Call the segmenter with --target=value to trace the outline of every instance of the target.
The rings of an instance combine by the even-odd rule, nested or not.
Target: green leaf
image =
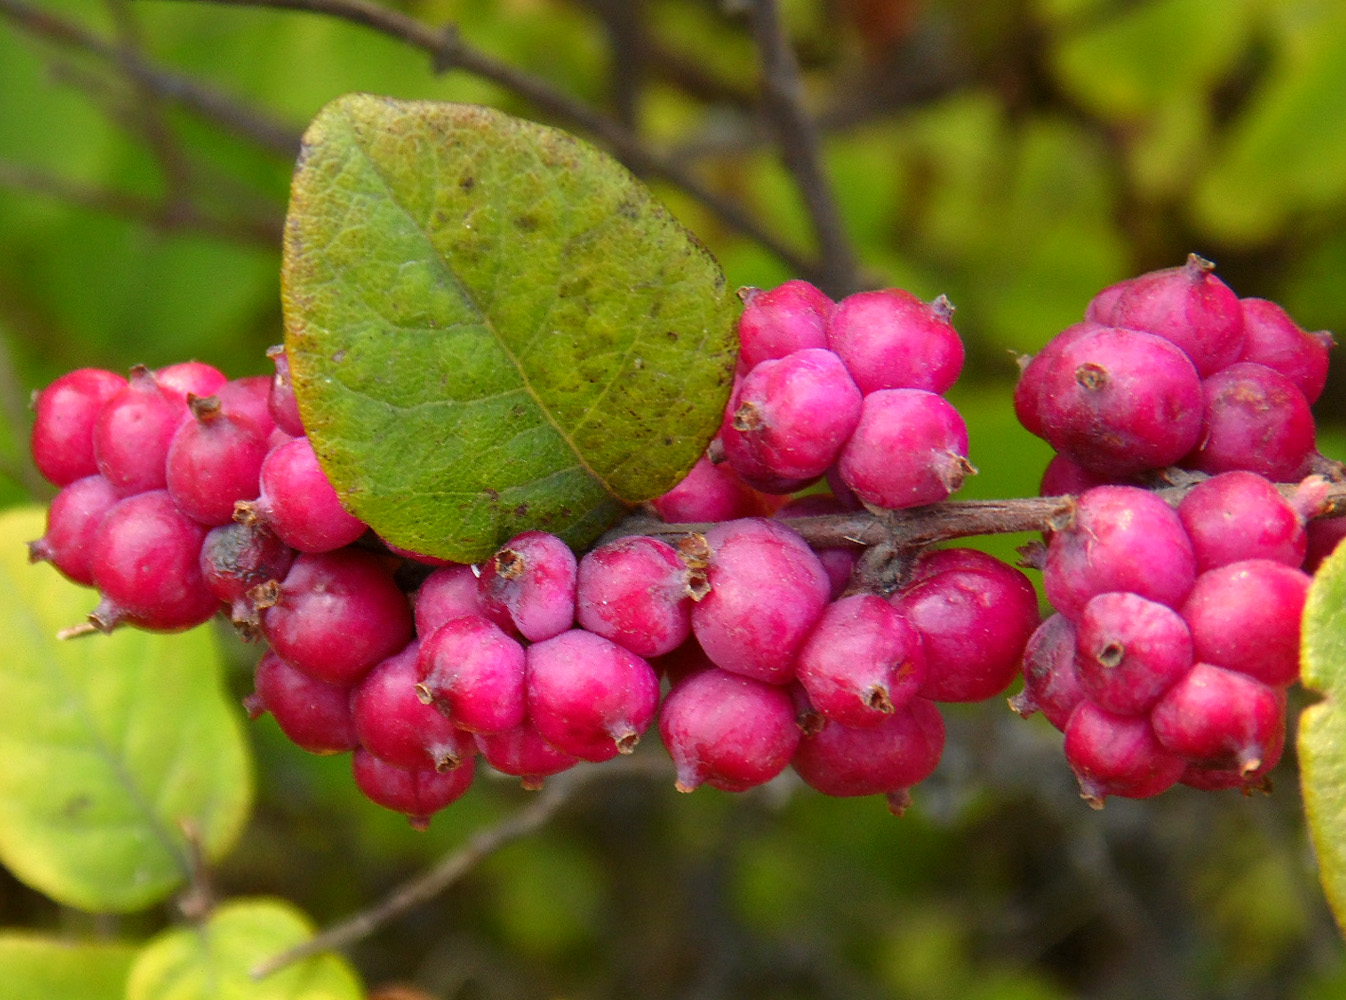
[[[132,968],[125,1000],[347,1000],[361,1000],[365,995],[356,976],[344,960],[333,954],[314,956],[258,981],[249,974],[259,963],[312,937],[312,927],[306,916],[282,900],[250,899],[230,902],[217,908],[203,925],[166,931],[148,944]]]
[[[120,1000],[124,997],[127,977],[137,949],[129,945],[105,942],[76,942],[24,933],[0,933],[0,998],[59,998],[63,1000]]]
[[[1319,567],[1308,594],[1303,621],[1302,648],[1302,681],[1305,687],[1322,695],[1322,701],[1303,711],[1299,724],[1298,749],[1305,807],[1325,893],[1340,925],[1346,928],[1346,547],[1341,547]]]
[[[6,641],[0,678],[0,854],[0,860],[20,879],[64,904],[98,912],[142,909],[170,894],[187,876],[191,859],[180,824],[191,823],[208,858],[221,856],[235,840],[247,815],[251,796],[250,760],[238,718],[221,691],[219,655],[209,629],[164,637],[126,628],[112,635],[59,642],[54,633],[82,619],[92,603],[90,591],[72,585],[47,565],[27,565],[22,541],[42,535],[45,517],[37,508],[15,508],[0,514],[0,629]]]
[[[349,95],[328,105],[309,128],[292,189],[282,276],[288,349],[304,422],[324,468],[350,509],[388,540],[406,548],[462,561],[481,559],[518,531],[540,527],[582,546],[634,504],[670,489],[697,459],[717,426],[732,379],[734,301],[715,262],[620,164],[565,133],[478,107]]]

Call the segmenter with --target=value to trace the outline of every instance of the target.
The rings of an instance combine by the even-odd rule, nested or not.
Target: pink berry
[[[526,665],[524,649],[518,642],[484,617],[467,615],[446,621],[424,637],[417,663],[417,697],[424,703],[434,705],[463,730],[484,734],[503,732],[522,724],[526,713]]]
[[[668,492],[650,501],[650,505],[664,521],[671,523],[718,522],[762,513],[757,492],[741,480],[726,461],[716,465],[708,457],[702,457],[678,485]]]
[[[711,590],[692,608],[692,626],[698,642],[713,662],[723,669],[772,683],[786,683],[794,677],[796,652],[823,611],[831,589],[827,574],[804,540],[779,522],[752,517],[717,525],[704,535],[710,550],[707,578]]]
[[[301,551],[315,553],[332,551],[351,544],[364,533],[366,525],[346,511],[318,462],[317,456],[307,438],[296,437],[273,449],[266,457],[260,469],[260,493],[257,500],[240,502],[236,507],[235,517],[247,520],[259,518],[290,546]]]
[[[630,535],[587,552],[578,567],[576,607],[579,626],[615,642],[642,657],[660,656],[680,646],[690,634],[693,593],[689,570],[672,546],[653,538]]]
[[[828,347],[842,359],[863,394],[889,389],[917,389],[942,394],[952,386],[960,373],[964,359],[964,347],[950,320],[954,309],[943,295],[928,304],[901,288],[855,293],[839,303],[828,324]]]
[[[810,703],[829,720],[850,726],[877,725],[917,694],[926,678],[926,659],[920,634],[894,606],[873,594],[849,596],[829,605],[801,648],[797,665],[797,676],[808,695]]]
[[[1097,486],[1110,484],[1115,481],[1114,477],[1105,476],[1088,470],[1071,461],[1058,453],[1049,462],[1040,481],[1039,495],[1045,496],[1078,495]]]
[[[64,486],[51,503],[47,513],[47,529],[42,538],[29,543],[29,561],[49,561],[70,580],[88,586],[93,586],[93,574],[90,562],[93,538],[103,518],[121,498],[106,479],[95,474],[74,481]]]
[[[1303,396],[1289,379],[1264,365],[1240,361],[1207,378],[1203,384],[1204,420],[1201,438],[1195,450],[1184,460],[1186,465],[1212,474],[1245,468],[1275,481],[1295,481],[1304,474],[1315,449],[1314,419]]]
[[[1285,727],[1273,728],[1269,738],[1270,743],[1262,748],[1261,762],[1257,767],[1245,770],[1234,760],[1218,761],[1214,763],[1189,762],[1180,779],[1180,783],[1202,790],[1240,789],[1245,793],[1257,790],[1271,792],[1271,782],[1268,775],[1278,764],[1283,754],[1285,739]]]
[[[264,438],[268,438],[276,429],[276,424],[270,412],[268,403],[271,381],[267,376],[248,376],[224,383],[212,394],[219,400],[222,411],[231,416],[246,419],[256,427]]]
[[[231,621],[244,629],[244,635],[255,635],[260,623],[259,597],[263,605],[275,599],[274,590],[278,589],[293,563],[296,553],[263,525],[229,524],[210,529],[201,547],[200,566],[205,584],[217,599],[228,605]]]
[[[766,292],[755,288],[744,288],[738,293],[745,305],[738,323],[740,346],[740,363],[746,371],[765,360],[781,357],[805,348],[823,348],[827,346],[826,323],[834,308],[832,300],[808,282],[794,279]]]
[[[354,749],[359,743],[352,721],[349,688],[320,681],[291,666],[269,649],[256,665],[254,694],[244,700],[250,716],[256,718],[264,712],[270,712],[283,733],[300,748],[315,754],[335,754]]]
[[[803,738],[791,763],[805,783],[826,795],[842,797],[881,794],[887,798],[889,810],[900,816],[910,803],[909,789],[933,773],[943,752],[945,728],[941,714],[931,702],[922,698],[916,698],[875,727],[856,728],[830,723],[816,733]]]
[[[569,546],[558,537],[541,531],[528,531],[516,536],[480,567],[479,597],[486,615],[502,627],[517,631],[530,641],[536,642],[551,638],[569,629],[574,621],[577,580],[577,561]]]
[[[402,649],[412,638],[412,615],[405,597],[377,557],[364,551],[345,549],[327,553],[300,553],[275,595],[275,603],[263,611],[262,626],[265,637],[275,651],[294,666],[316,678],[340,685],[353,685],[374,665]]]
[[[849,586],[859,555],[859,550],[843,547],[829,547],[815,550],[815,554],[826,572],[831,584],[830,599],[835,600],[841,597]],[[846,506],[845,501],[832,494],[811,494],[789,500],[775,515],[778,519],[785,520],[801,517],[821,516],[845,513],[854,509]]]
[[[1070,326],[1053,337],[1035,356],[1018,358],[1021,371],[1013,396],[1013,403],[1016,415],[1023,427],[1036,436],[1043,437],[1044,433],[1040,412],[1043,384],[1046,374],[1056,366],[1058,357],[1073,342],[1095,330],[1103,328],[1103,324],[1087,321]]]
[[[161,389],[154,374],[142,365],[131,369],[128,384],[100,410],[94,426],[93,440],[98,470],[123,496],[164,488],[166,483],[165,463],[172,437],[185,413],[185,405]]]
[[[289,362],[283,346],[277,345],[267,349],[267,356],[274,362],[275,370],[268,396],[268,407],[276,426],[292,437],[304,436],[305,432],[292,387]]]
[[[268,452],[267,435],[246,416],[229,414],[222,406],[217,396],[191,398],[190,407],[192,418],[182,421],[174,435],[166,458],[166,481],[168,490],[183,511],[195,520],[210,526],[229,524],[232,520],[236,501],[254,499],[258,496],[260,469]]]
[[[483,758],[495,769],[504,774],[520,777],[522,786],[529,790],[541,789],[544,778],[564,771],[578,763],[579,758],[558,751],[544,740],[527,718],[517,725],[501,732],[489,734],[475,734],[473,738]]]
[[[100,409],[126,387],[126,380],[112,372],[99,369],[83,368],[64,374],[33,396],[34,420],[31,436],[31,453],[40,473],[58,488],[98,473],[93,441],[94,428]]]
[[[1076,638],[1074,626],[1065,616],[1058,613],[1050,616],[1037,628],[1025,646],[1022,662],[1024,685],[1020,692],[1009,699],[1010,707],[1021,716],[1026,717],[1039,710],[1056,729],[1063,731],[1073,711],[1085,697],[1076,662]]]
[[[1157,738],[1171,752],[1208,767],[1233,768],[1246,775],[1259,770],[1270,757],[1271,749],[1284,740],[1285,700],[1283,692],[1265,685],[1246,674],[1199,662],[1161,698],[1149,715]]]
[[[1182,610],[1192,635],[1199,661],[1243,672],[1273,687],[1291,684],[1299,678],[1300,622],[1311,577],[1296,568],[1268,560],[1254,559],[1221,566],[1200,575]]]
[[[1110,592],[1097,595],[1086,603],[1075,626],[1077,641],[1076,666],[1080,683],[1087,697],[1099,707],[1115,715],[1139,715],[1148,711],[1165,691],[1186,673],[1193,665],[1193,640],[1181,615],[1168,607],[1128,592]]]
[[[1290,380],[1311,405],[1318,399],[1326,383],[1330,349],[1335,343],[1328,332],[1307,333],[1292,320],[1282,307],[1271,301],[1255,298],[1240,299],[1244,322],[1245,342],[1239,361],[1254,362],[1276,370]]]
[[[374,803],[407,816],[412,827],[420,832],[427,829],[432,816],[461,797],[471,785],[475,770],[475,757],[467,757],[459,767],[440,772],[432,767],[408,769],[384,762],[360,747],[352,755],[352,766],[355,783],[362,793]]]
[[[350,692],[351,719],[360,743],[371,753],[385,762],[408,768],[432,767],[439,771],[457,767],[476,751],[469,735],[456,727],[453,720],[438,709],[422,702],[417,695],[419,642],[413,640],[404,649],[376,665]]]
[[[1089,322],[1106,323],[1103,318],[1111,315],[1118,301],[1134,279],[1125,279],[1107,286],[1094,295],[1086,307],[1085,320]]]
[[[1152,797],[1172,787],[1183,773],[1186,763],[1182,756],[1165,748],[1157,739],[1149,721],[1143,716],[1122,716],[1110,713],[1085,699],[1073,712],[1065,728],[1064,753],[1079,783],[1081,796],[1094,808],[1102,808],[1108,795],[1139,799]]]
[[[447,621],[466,615],[485,616],[479,596],[477,577],[472,565],[452,564],[435,570],[427,576],[415,593],[413,603],[417,634],[425,638]]]
[[[212,395],[227,382],[226,376],[214,367],[199,361],[186,361],[160,368],[154,373],[161,390],[182,407],[186,407],[189,395],[204,397]]]
[[[1247,559],[1270,559],[1296,568],[1302,563],[1306,553],[1307,537],[1303,518],[1267,479],[1254,473],[1238,470],[1217,475],[1196,485],[1179,503],[1177,510],[1192,544],[1199,572]]]
[[[576,629],[527,647],[527,712],[538,731],[554,748],[585,760],[603,761],[622,753],[631,753],[654,717],[659,695],[658,679],[648,662],[605,638]]]
[[[152,631],[175,631],[195,627],[210,618],[218,608],[218,602],[206,586],[199,567],[199,553],[207,530],[181,512],[165,489],[128,496],[106,512],[94,535],[89,557],[94,582],[103,598],[89,618],[99,628],[107,632],[124,622]]]
[[[800,740],[793,702],[785,688],[714,668],[698,672],[675,685],[663,703],[659,725],[661,737],[676,766],[676,790],[689,793],[704,783],[728,792],[741,792],[771,780],[787,766]]]
[[[889,509],[902,509],[941,501],[960,488],[965,477],[975,471],[967,459],[967,433],[965,424],[955,408],[937,394],[915,389],[878,390],[865,397],[858,425],[842,451],[838,465],[842,479],[863,503]]]

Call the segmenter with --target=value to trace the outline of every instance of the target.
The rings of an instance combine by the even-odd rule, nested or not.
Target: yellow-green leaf
[[[8,932],[0,934],[0,1000],[123,1000],[128,974],[137,949],[130,945],[110,942],[70,941],[30,933]]]
[[[0,842],[0,861],[24,882],[65,904],[93,911],[129,911],[149,905],[171,893],[187,877],[190,856],[181,824],[191,823],[208,857],[218,857],[234,842],[247,816],[251,798],[251,766],[237,711],[226,701],[221,686],[219,654],[208,629],[166,637],[124,628],[115,634],[62,642],[55,639],[57,630],[80,621],[95,601],[92,592],[68,582],[47,565],[28,565],[23,541],[42,535],[45,517],[39,508],[14,508],[0,514],[0,629],[5,641],[0,667]]]

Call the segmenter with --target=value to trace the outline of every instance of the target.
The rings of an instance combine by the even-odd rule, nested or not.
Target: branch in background
[[[775,131],[782,160],[793,177],[809,214],[823,259],[822,286],[833,297],[841,297],[859,289],[858,263],[854,249],[846,235],[834,197],[821,167],[821,153],[817,130],[803,108],[799,65],[788,38],[775,0],[753,0],[750,12],[751,23],[761,62],[764,109]]]
[[[756,242],[775,255],[796,274],[819,283],[826,281],[827,263],[809,260],[771,233],[732,200],[707,187],[684,166],[656,152],[625,126],[561,91],[542,78],[510,66],[464,42],[452,25],[438,28],[368,0],[182,0],[190,2],[286,9],[304,11],[363,25],[428,53],[437,72],[459,69],[496,84],[525,99],[544,112],[584,130],[609,147],[617,158],[635,173],[661,178],[697,200],[725,225]],[[0,0],[0,5],[14,3],[18,0]]]

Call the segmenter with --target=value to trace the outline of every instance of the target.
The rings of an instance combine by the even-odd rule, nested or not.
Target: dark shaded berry
[[[1284,740],[1285,714],[1285,694],[1254,679],[1246,674],[1199,662],[1161,698],[1149,715],[1157,738],[1170,751],[1206,767],[1234,769],[1245,775],[1258,771],[1271,756],[1271,750]]]
[[[345,510],[322,469],[307,437],[296,437],[274,448],[266,457],[260,469],[260,493],[257,500],[240,502],[236,506],[235,519],[246,520],[259,518],[290,546],[304,552],[318,553],[336,550],[352,543],[364,533],[366,525]]]
[[[1330,350],[1334,343],[1332,336],[1325,331],[1309,333],[1300,328],[1277,303],[1258,298],[1243,298],[1241,302],[1245,335],[1244,349],[1238,360],[1262,364],[1277,371],[1291,381],[1311,405],[1318,399],[1326,383]]]
[[[1024,718],[1039,710],[1055,728],[1063,731],[1073,711],[1085,697],[1076,663],[1076,638],[1074,626],[1065,616],[1058,613],[1050,616],[1037,628],[1025,646],[1022,662],[1024,687],[1008,701],[1013,710]]]
[[[544,778],[565,771],[579,762],[578,758],[555,749],[543,739],[527,718],[512,728],[492,734],[474,734],[473,738],[483,758],[494,768],[504,774],[520,777],[522,786],[529,790],[541,789]]]
[[[703,456],[676,487],[648,503],[661,518],[670,523],[720,522],[764,513],[762,498],[757,492],[740,479],[727,462],[715,463]]]
[[[261,523],[246,525],[234,523],[213,528],[207,534],[201,548],[200,565],[204,581],[216,598],[228,605],[231,621],[245,628],[245,634],[260,625],[258,601],[260,597],[263,604],[274,600],[280,584],[285,578],[298,554]],[[271,590],[263,594],[252,593],[258,587]]]
[[[282,345],[276,345],[267,350],[267,356],[273,361],[275,368],[268,395],[268,408],[277,428],[294,437],[304,436],[305,432],[293,390],[288,358]]]
[[[142,365],[131,370],[127,385],[99,411],[93,430],[93,441],[98,470],[122,496],[165,488],[166,483],[165,462],[173,435],[186,413],[185,406],[160,387],[154,374]]]

